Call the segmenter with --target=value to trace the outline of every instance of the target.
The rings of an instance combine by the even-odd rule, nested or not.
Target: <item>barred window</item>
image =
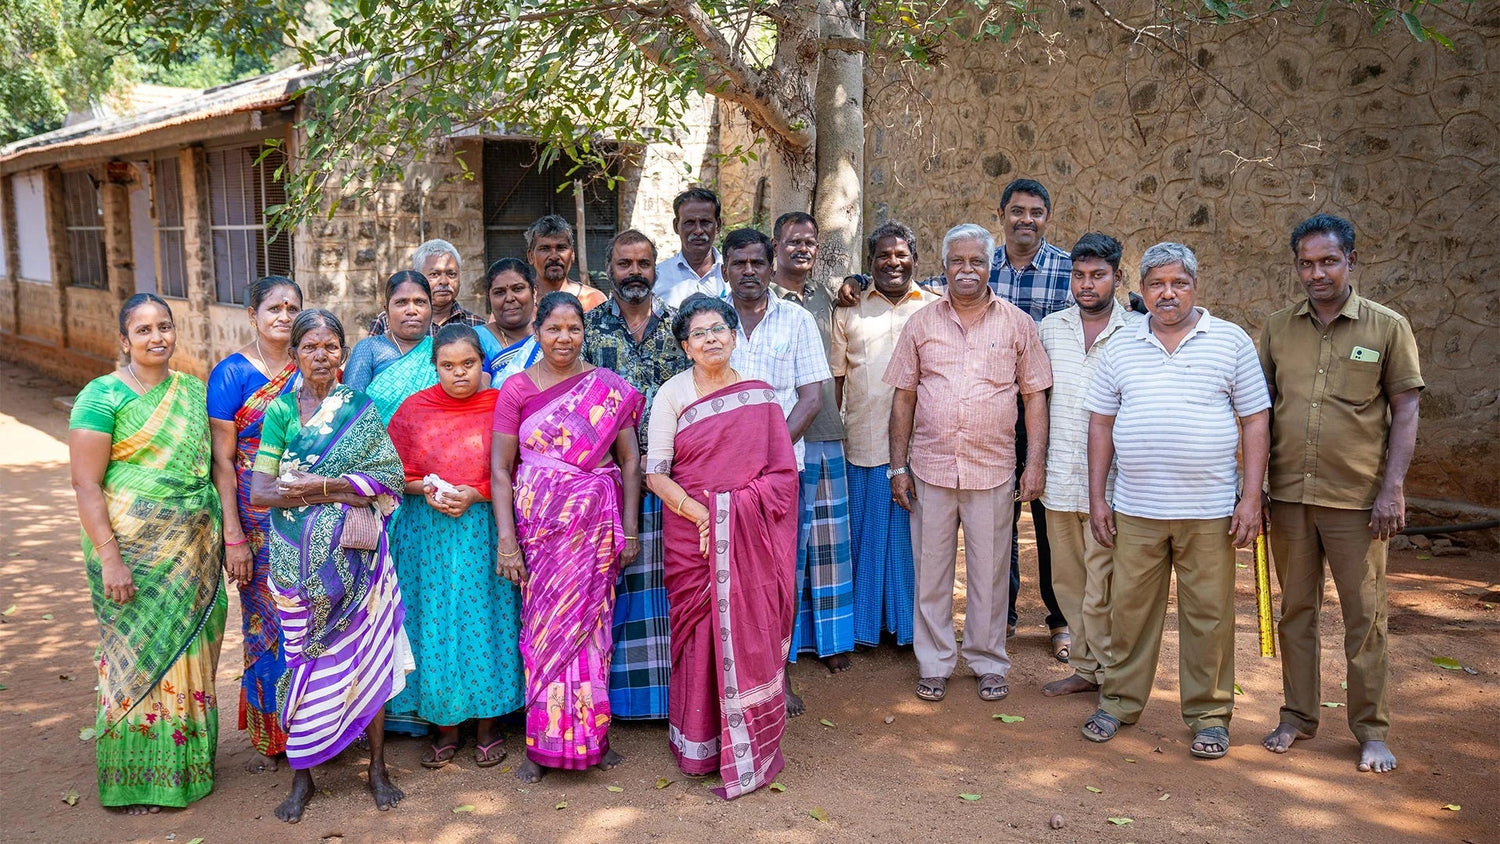
[[[210,203],[210,232],[212,236],[216,301],[227,304],[242,304],[244,292],[249,283],[264,275],[292,275],[292,238],[289,232],[275,232],[267,223],[265,209],[286,202],[284,186],[274,173],[285,161],[285,154],[275,149],[257,163],[263,147],[257,145],[210,151],[207,156]]]
[[[107,286],[103,217],[97,185],[87,171],[77,170],[62,174],[64,201],[64,219],[67,243],[72,265],[71,285],[104,290]]]
[[[166,297],[187,298],[185,262],[185,231],[184,227],[180,167],[177,157],[161,157],[154,161],[152,182],[157,260],[156,264],[159,295]]]
[[[539,166],[539,145],[529,141],[489,140],[484,143],[482,164],[485,254],[487,264],[506,256],[525,258],[525,230],[541,216],[556,214],[577,226],[576,202],[568,162],[560,160],[544,169]],[[617,232],[619,217],[617,191],[603,179],[584,176],[585,249],[592,282],[608,291],[605,254],[609,242]],[[576,261],[570,275],[576,280],[579,266]]]

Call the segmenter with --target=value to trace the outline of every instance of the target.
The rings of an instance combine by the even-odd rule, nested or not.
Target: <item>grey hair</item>
[[[1198,276],[1198,261],[1193,251],[1184,244],[1172,242],[1162,242],[1149,247],[1142,256],[1140,266],[1140,277],[1143,281],[1150,270],[1175,264],[1180,264],[1185,272],[1196,280]]]
[[[966,223],[952,227],[943,237],[941,257],[942,263],[946,267],[951,244],[961,241],[970,240],[978,241],[983,247],[983,252],[986,257],[987,264],[992,262],[995,243],[993,235],[985,228],[976,224]]]
[[[451,256],[455,262],[461,267],[461,257],[455,246],[446,240],[440,239],[431,239],[419,245],[413,253],[412,260],[412,269],[419,272],[425,272],[425,264],[432,257],[445,254]]]
[[[551,214],[542,217],[535,221],[523,234],[528,253],[532,248],[535,237],[550,237],[566,233],[570,248],[575,245],[574,227],[564,218],[558,215]]]

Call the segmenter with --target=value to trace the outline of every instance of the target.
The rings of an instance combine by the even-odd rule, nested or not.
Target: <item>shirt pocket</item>
[[[1014,384],[1016,380],[1016,369],[1017,357],[1016,350],[1007,343],[993,343],[980,356],[982,370],[980,375],[986,380],[1002,388]]]
[[[1382,367],[1380,362],[1345,360],[1340,361],[1336,382],[1337,386],[1333,393],[1336,398],[1357,406],[1367,405],[1378,396],[1381,388]]]

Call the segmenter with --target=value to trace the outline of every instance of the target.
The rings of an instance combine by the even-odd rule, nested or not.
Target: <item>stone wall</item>
[[[1500,506],[1500,275],[1500,247],[1493,233],[1500,214],[1497,102],[1500,98],[1500,7],[1482,1],[1432,18],[1456,44],[1454,52],[1412,39],[1396,25],[1374,35],[1363,17],[1332,13],[1319,29],[1288,17],[1194,37],[1186,51],[1241,98],[1232,99],[1203,73],[1173,58],[1130,46],[1128,37],[1079,0],[1070,0],[1043,27],[1049,38],[1026,37],[1015,48],[953,46],[946,67],[915,75],[915,91],[899,69],[874,62],[868,77],[866,220],[872,225],[894,216],[912,225],[922,241],[923,271],[936,272],[940,234],[959,221],[996,227],[1000,189],[1017,176],[1040,179],[1053,194],[1054,214],[1048,238],[1066,248],[1084,231],[1102,230],[1123,240],[1128,264],[1153,242],[1179,239],[1200,255],[1203,304],[1257,334],[1267,315],[1299,296],[1286,239],[1295,223],[1317,211],[1346,215],[1359,231],[1359,291],[1408,315],[1417,333],[1426,380],[1419,447],[1408,481],[1408,494]],[[1144,21],[1140,4],[1110,4],[1126,21]]]

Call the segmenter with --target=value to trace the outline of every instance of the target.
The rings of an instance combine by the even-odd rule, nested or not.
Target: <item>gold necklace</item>
[[[729,369],[730,378],[722,384],[710,389],[705,389],[700,383],[699,372],[696,366],[693,369],[693,380],[697,397],[700,398],[710,393],[724,388],[741,380],[739,374],[732,368]]]
[[[142,395],[148,393],[149,391],[133,370],[133,362],[127,362],[126,371],[136,383],[136,384],[140,389]]]

